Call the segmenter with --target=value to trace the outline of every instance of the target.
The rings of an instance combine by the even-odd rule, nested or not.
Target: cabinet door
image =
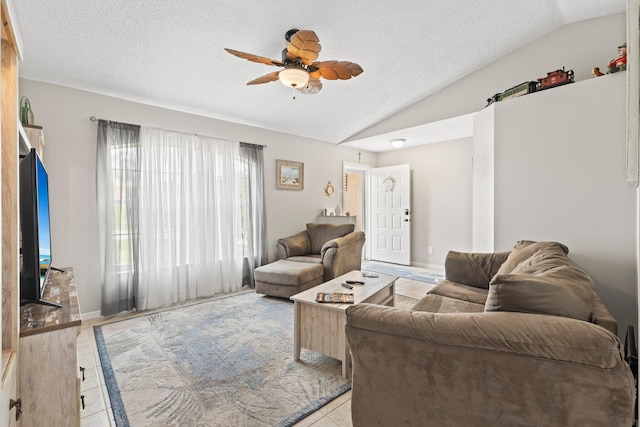
[[[79,425],[77,368],[77,347],[76,342],[77,330],[73,327],[32,335],[20,338],[20,358],[19,375],[20,393],[23,405],[23,413],[21,417],[21,427],[43,426],[52,427],[67,427]]]
[[[8,364],[3,374],[2,381],[0,385],[0,426],[16,427],[16,411],[19,410],[15,407],[10,409],[10,399],[16,399],[17,393],[17,383],[16,379],[17,365],[17,358],[15,353],[12,353],[6,357],[9,359]]]

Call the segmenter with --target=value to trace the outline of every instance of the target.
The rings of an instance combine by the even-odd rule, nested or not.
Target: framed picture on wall
[[[276,172],[277,170],[276,185],[276,189],[297,190],[302,190],[304,183],[304,164],[301,162],[282,160],[276,160]]]

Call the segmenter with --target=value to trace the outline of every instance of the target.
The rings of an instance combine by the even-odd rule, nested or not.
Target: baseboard
[[[96,311],[89,312],[83,313],[85,312],[81,313],[81,316],[82,320],[92,320],[102,318],[103,316],[101,315],[99,310]]]
[[[444,271],[444,266],[440,265],[425,263],[415,261],[411,261],[411,265],[413,265],[419,267],[431,269]]]

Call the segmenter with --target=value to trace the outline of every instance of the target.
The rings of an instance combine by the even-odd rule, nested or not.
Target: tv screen
[[[22,264],[20,281],[21,305],[32,302],[55,305],[41,299],[51,267],[52,259],[50,225],[48,174],[35,149],[31,149],[29,153],[20,161],[20,218],[22,237]]]

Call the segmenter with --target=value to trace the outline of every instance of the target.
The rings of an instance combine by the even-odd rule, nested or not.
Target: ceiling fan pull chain
[[[296,91],[295,87],[292,87],[293,95],[292,97],[294,101],[296,98]]]

